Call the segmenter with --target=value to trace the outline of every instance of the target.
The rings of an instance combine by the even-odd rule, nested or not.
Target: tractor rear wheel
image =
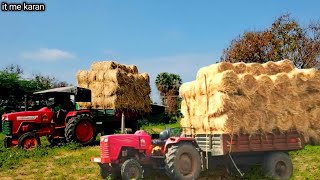
[[[19,137],[18,142],[18,147],[22,148],[26,150],[31,150],[36,148],[41,145],[40,139],[38,135],[32,132],[28,132],[23,134]]]
[[[122,164],[121,171],[121,175],[123,180],[132,180],[130,179],[140,180],[142,179],[143,171],[142,173],[142,168],[138,161],[134,159],[128,159]]]
[[[69,142],[73,141],[78,142],[83,145],[88,145],[94,142],[96,138],[97,133],[96,132],[96,128],[95,124],[92,119],[92,117],[88,114],[81,114],[75,117],[71,117],[66,126],[65,133],[66,140]]]
[[[188,143],[178,143],[180,144],[170,146],[166,154],[165,165],[166,172],[169,177],[176,180],[191,180],[196,179],[198,178],[201,171],[201,160],[199,152],[196,149],[192,144]]]

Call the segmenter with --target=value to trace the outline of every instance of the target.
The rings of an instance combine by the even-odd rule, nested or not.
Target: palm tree
[[[155,81],[156,85],[157,88],[160,93],[163,105],[168,106],[168,111],[171,113],[176,110],[177,102],[177,97],[179,93],[179,89],[182,83],[182,80],[180,76],[176,74],[166,73],[168,72],[163,72],[158,74]],[[167,102],[168,99],[171,102]]]

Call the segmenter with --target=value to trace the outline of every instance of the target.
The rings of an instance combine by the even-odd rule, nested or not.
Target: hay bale
[[[104,82],[104,76],[105,72],[103,71],[89,71],[88,74],[88,81],[91,82]]]
[[[292,61],[291,61],[287,59],[280,61],[276,62],[276,63],[278,66],[279,72],[283,72],[288,73],[295,69],[295,66]]]
[[[226,62],[222,62],[220,63],[214,64],[200,69],[197,73],[197,80],[204,78],[206,75],[207,77],[214,76],[216,74],[229,70],[234,70],[234,65],[233,67],[232,63]]]
[[[246,66],[246,72],[253,75],[257,76],[262,74],[266,74],[266,70],[265,69],[261,64],[257,63],[250,63],[246,64],[247,68]]]
[[[77,80],[78,84],[83,83],[87,83],[88,81],[89,75],[89,71],[83,70],[81,70],[77,72]]]
[[[138,74],[138,69],[136,65],[129,65],[129,66],[131,73],[136,74]]]
[[[288,73],[292,71],[295,67],[293,63],[289,60],[285,59],[277,62],[270,61],[266,63],[263,64],[264,69],[265,67],[266,73],[266,74],[270,75],[274,75],[280,73]]]
[[[99,71],[101,70],[103,71],[115,69],[118,67],[118,63],[114,61],[101,61],[97,62],[93,62],[91,65],[91,70],[95,71]]]
[[[80,109],[90,109],[92,106],[91,102],[77,102]]]
[[[103,94],[104,88],[104,84],[100,82],[93,82],[89,84],[89,89],[91,90],[92,96],[93,97],[101,97],[105,96]]]
[[[105,71],[104,76],[104,81],[111,81],[117,84],[123,84],[128,83],[128,82],[127,78],[128,79],[125,74],[118,69],[113,69],[115,70],[111,70]]]
[[[210,96],[213,92],[218,91],[220,91],[225,93],[229,93],[233,94],[238,92],[239,88],[239,83],[237,74],[235,74],[235,72],[231,70],[228,70],[223,72],[207,78],[207,87],[208,91],[207,92]]]
[[[257,76],[256,79],[258,83],[258,87],[256,92],[260,95],[264,96],[265,97],[269,97],[271,94],[271,92],[274,88],[274,84],[271,78],[267,75],[259,75],[261,76]]]
[[[240,85],[240,90],[244,95],[249,96],[253,95],[257,90],[258,88],[258,82],[253,75],[246,73],[238,76]]]
[[[143,73],[141,74],[147,83],[148,85],[150,82],[150,78],[148,74],[147,73]]]
[[[280,74],[272,75],[270,77],[274,84],[274,93],[280,94],[284,96],[287,94],[290,94],[294,93],[294,82],[291,81],[287,73],[278,73]]]
[[[234,63],[233,66],[234,66],[234,70],[237,74],[241,74],[246,72],[247,67],[245,63],[243,62],[237,62],[239,63]]]
[[[188,82],[184,83],[180,86],[179,93],[181,97],[186,98],[192,98],[190,97],[194,96],[195,92],[195,82],[197,81],[191,81],[193,82]]]
[[[105,81],[103,84],[103,93],[102,91],[103,96],[112,96],[117,94],[118,92],[118,95],[121,91],[121,89],[119,85],[111,81]]]

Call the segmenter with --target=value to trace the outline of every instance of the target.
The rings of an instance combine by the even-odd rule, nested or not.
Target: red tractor
[[[295,131],[287,132],[277,132],[264,134],[250,135],[242,134],[238,135],[220,134],[191,134],[189,135],[173,133],[172,129],[167,129],[159,134],[160,139],[152,139],[150,135],[141,130],[131,134],[123,134],[102,136],[100,140],[100,157],[94,157],[90,160],[99,164],[101,177],[106,180],[109,177],[116,179],[120,177],[125,180],[134,179],[138,180],[143,178],[145,170],[150,168],[164,171],[170,179],[185,180],[193,180],[198,178],[201,171],[223,166],[231,173],[237,173],[241,175],[251,165],[262,165],[265,175],[278,179],[289,179],[292,174],[293,166],[287,151],[304,149],[304,137]]]
[[[34,95],[43,100],[41,102],[46,102],[43,108],[33,111],[14,112],[2,115],[2,133],[6,135],[4,142],[6,147],[16,146],[16,145],[27,150],[32,149],[40,145],[40,141],[39,137],[43,136],[47,136],[50,143],[54,144],[67,141],[68,142],[75,141],[85,145],[92,143],[96,138],[96,126],[93,120],[92,113],[88,110],[76,110],[71,101],[70,97],[74,99],[74,102],[91,102],[91,90],[73,86],[70,87],[62,87],[34,93]],[[49,106],[47,101],[44,100],[53,100],[52,104]],[[57,111],[53,111],[57,107],[61,109]]]

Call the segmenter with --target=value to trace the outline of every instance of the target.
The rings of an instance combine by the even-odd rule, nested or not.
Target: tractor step
[[[166,157],[164,156],[151,156],[151,158],[158,159],[164,159]]]

